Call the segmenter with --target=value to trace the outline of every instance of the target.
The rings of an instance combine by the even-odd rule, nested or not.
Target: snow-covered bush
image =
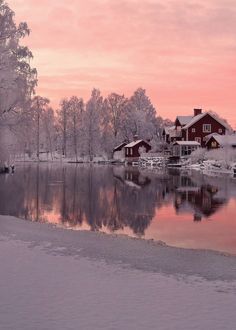
[[[195,164],[203,162],[207,157],[206,156],[207,151],[206,150],[205,148],[200,148],[191,153],[190,160],[192,164]]]
[[[202,164],[207,168],[211,167],[215,167],[225,169],[231,169],[236,162],[236,150],[230,147],[225,147],[223,148],[222,148],[211,150],[204,149],[202,148],[195,151],[190,155],[191,164]]]
[[[223,147],[225,148],[221,148],[217,149],[208,151],[206,156],[207,156],[206,158],[210,160],[214,160],[222,163],[223,166],[227,169],[231,168],[232,164],[236,162],[236,150],[231,147]]]

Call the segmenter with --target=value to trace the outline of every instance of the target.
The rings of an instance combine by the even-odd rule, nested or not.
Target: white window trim
[[[211,133],[212,132],[212,128],[211,124],[203,124],[202,131],[203,129],[203,133]],[[206,128],[207,127],[209,128]]]
[[[196,133],[196,128],[192,128],[192,133]]]
[[[201,137],[195,137],[195,141],[201,144],[202,142],[202,141]]]

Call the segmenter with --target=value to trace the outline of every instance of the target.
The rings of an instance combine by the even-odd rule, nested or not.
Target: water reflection
[[[215,184],[210,184],[204,177],[202,178],[206,180],[198,180],[200,179],[199,175],[191,176],[183,174],[177,172],[176,175],[173,175],[175,183],[175,196],[174,203],[177,214],[184,212],[193,213],[193,221],[200,221],[204,218],[208,218],[218,211],[218,210],[222,205],[227,203],[227,199],[224,197],[216,196],[220,188]]]
[[[34,221],[55,223],[67,227],[89,229],[95,231],[100,230],[114,232],[121,232],[127,229],[135,235],[140,237],[145,236],[146,230],[151,226],[152,222],[159,220],[159,210],[164,207],[168,209],[174,208],[176,217],[182,217],[186,214],[190,221],[198,222],[205,219],[212,219],[229,201],[236,194],[236,183],[231,179],[206,177],[200,173],[194,172],[180,172],[176,171],[162,172],[143,171],[130,167],[80,166],[68,165],[64,166],[54,165],[26,165],[18,168],[16,175],[0,176],[0,214],[12,215]]]

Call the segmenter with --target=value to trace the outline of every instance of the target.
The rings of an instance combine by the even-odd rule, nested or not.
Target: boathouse
[[[125,156],[126,160],[131,161],[129,162],[137,161],[141,155],[142,154],[148,153],[152,148],[150,144],[144,140],[140,140],[136,139],[135,140],[131,142],[125,146]]]
[[[200,143],[196,141],[177,141],[173,143],[173,156],[178,157],[182,157],[186,158],[190,156],[188,155],[191,155],[191,153],[201,147]]]

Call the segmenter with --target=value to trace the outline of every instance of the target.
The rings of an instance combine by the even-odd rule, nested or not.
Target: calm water
[[[179,172],[175,170],[166,172],[139,171],[138,169],[128,167],[84,166],[68,165],[64,166],[43,164],[39,165],[24,165],[18,166],[15,175],[0,175],[0,215],[10,215],[29,220],[41,222],[49,222],[65,228],[72,228],[76,230],[84,229],[109,233],[126,234],[132,236],[163,241],[170,245],[181,247],[211,249],[236,253],[236,179],[228,177],[211,177],[195,172]]]

